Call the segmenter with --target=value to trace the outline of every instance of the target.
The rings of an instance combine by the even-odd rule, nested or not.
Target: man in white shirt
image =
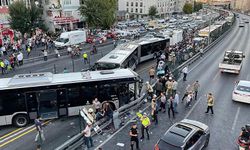
[[[88,149],[92,147],[93,147],[93,141],[91,135],[91,130],[92,124],[91,123],[87,123],[87,125],[83,131],[82,132],[83,136],[84,134],[85,139],[84,140],[86,145]]]
[[[72,50],[71,46],[68,46],[67,50],[68,54],[71,54]]]
[[[178,92],[176,92],[174,98],[174,112],[177,113],[178,113],[177,108],[177,107],[179,103],[179,96]]]
[[[93,103],[93,107],[95,108],[96,112],[97,113],[101,111],[100,108],[101,110],[101,105],[100,100],[99,102],[97,98],[95,98],[92,103]]]
[[[183,75],[183,81],[186,81],[186,79],[188,72],[188,66],[187,66],[185,67],[184,67],[182,71]]]
[[[17,55],[18,64],[21,65],[23,64],[23,56],[22,52],[18,52],[20,53]]]

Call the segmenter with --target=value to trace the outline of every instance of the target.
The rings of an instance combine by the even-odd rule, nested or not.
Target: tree
[[[156,7],[154,6],[150,6],[149,9],[149,14],[148,14],[152,20],[154,17],[155,17],[158,12]]]
[[[95,28],[99,28],[108,29],[113,25],[116,19],[116,12],[117,0],[83,0],[83,5],[81,5],[79,9],[80,13],[83,17],[85,17],[87,23],[89,27]]]
[[[191,14],[193,12],[193,8],[192,4],[188,3],[185,3],[184,7],[183,8],[183,12],[186,14]]]
[[[33,29],[37,27],[44,27],[44,24],[42,20],[42,9],[37,7],[33,1],[30,6],[31,7],[27,7],[25,3],[22,1],[14,1],[9,7],[10,21],[10,25],[12,29],[19,31],[23,34],[22,35],[25,33],[30,33],[32,30]]]
[[[194,1],[194,12],[198,11],[203,8],[203,4],[200,2],[198,2]]]

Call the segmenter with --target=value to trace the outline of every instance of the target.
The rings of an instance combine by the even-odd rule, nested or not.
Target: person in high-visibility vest
[[[88,62],[88,55],[85,51],[83,54],[84,63],[87,64]]]
[[[141,123],[141,133],[142,135],[140,139],[143,140],[144,138],[144,130],[146,130],[147,136],[148,141],[149,139],[149,127],[151,123],[149,118],[146,113],[143,113],[143,116],[142,114],[138,112],[137,115],[140,119]]]
[[[30,56],[31,48],[29,45],[27,48],[27,57],[29,57]]]
[[[5,65],[3,61],[1,59],[0,61],[0,65],[2,72],[3,75],[5,72]]]

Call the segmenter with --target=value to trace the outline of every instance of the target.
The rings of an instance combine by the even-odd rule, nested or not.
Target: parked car
[[[210,135],[209,127],[206,125],[200,122],[193,120],[185,119],[180,122],[176,123],[168,129],[166,133],[160,139],[155,146],[155,150],[199,150],[207,146],[208,146]]]
[[[237,82],[232,93],[232,100],[236,101],[250,104],[250,81],[243,80],[239,80],[241,81]]]

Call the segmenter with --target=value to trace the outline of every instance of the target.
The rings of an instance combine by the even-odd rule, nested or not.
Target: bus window
[[[145,44],[147,45],[142,45],[141,50],[141,57],[149,55],[152,53],[152,45],[150,44]]]
[[[1,94],[0,101],[0,114],[2,115],[11,114],[15,112],[22,111],[26,111],[26,107],[24,95],[21,94],[17,92],[9,92],[11,93],[7,93]]]
[[[99,87],[99,99],[103,100],[101,101],[112,100],[117,100],[118,96],[118,87],[116,87],[120,85],[118,83],[116,84],[101,84]]]
[[[98,90],[96,85],[90,85],[86,86],[83,86],[81,87],[82,99],[84,102],[85,105],[88,100],[91,105],[93,100],[95,100],[93,99],[97,97],[97,92]]]
[[[68,88],[68,102],[70,105],[70,107],[79,106],[79,105],[83,105],[84,103],[83,99],[81,99],[80,95],[80,91],[78,87],[70,87],[72,88]]]
[[[32,112],[37,111],[38,105],[37,101],[36,92],[28,92],[30,93],[26,93],[26,99],[29,113],[30,112]]]

